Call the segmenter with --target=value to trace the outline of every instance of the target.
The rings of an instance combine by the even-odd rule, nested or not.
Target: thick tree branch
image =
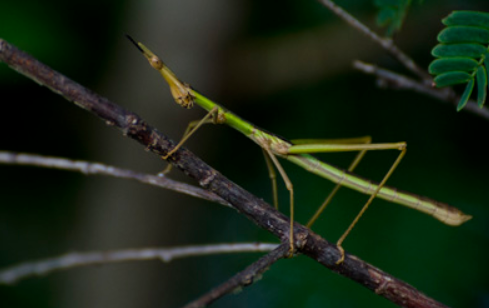
[[[80,172],[87,175],[105,175],[119,178],[136,180],[140,182],[171,190],[231,207],[229,203],[212,192],[205,190],[195,186],[173,180],[162,175],[154,175],[142,173],[127,169],[96,163],[78,160],[73,160],[57,157],[49,157],[45,156],[21,153],[17,153],[6,151],[0,151],[0,164],[12,164],[32,166],[67,170]]]
[[[412,90],[435,98],[443,102],[449,103],[456,107],[460,99],[451,88],[447,88],[439,89],[429,85],[420,82],[402,75],[379,67],[375,65],[356,60],[353,64],[354,68],[368,74],[376,76],[378,79],[378,84],[385,87],[387,86],[396,89]],[[467,111],[479,116],[489,121],[489,109],[485,107],[480,108],[475,101],[469,100],[468,104],[464,107],[463,111]]]
[[[71,253],[61,256],[33,262],[24,263],[7,268],[0,271],[0,284],[14,284],[21,280],[35,276],[40,276],[49,274],[55,271],[64,270],[78,267],[121,262],[151,260],[158,259],[166,263],[170,262],[174,260],[188,257],[230,253],[257,252],[268,252],[276,248],[278,244],[260,243],[244,243],[240,244],[232,243],[227,244],[204,245],[196,246],[189,246],[169,248],[153,248],[129,249],[99,252]]]
[[[63,96],[68,100],[91,112],[109,125],[117,127],[125,135],[137,141],[156,154],[162,156],[176,145],[170,139],[148,124],[136,114],[125,109],[96,94],[46,66],[20,50],[0,39],[0,60],[6,63],[12,68]],[[297,249],[333,271],[351,279],[402,307],[445,307],[444,305],[428,297],[409,285],[363,261],[358,258],[347,253],[344,262],[340,264],[336,264],[340,254],[336,245],[331,244],[302,225],[295,223],[294,228],[294,236]],[[267,230],[281,239],[284,243],[288,241],[289,221],[287,217],[260,199],[251,194],[229,180],[217,171],[213,169],[185,148],[181,148],[168,159],[175,166],[191,177],[197,180],[201,186],[215,193],[233,205],[237,210],[263,229]]]

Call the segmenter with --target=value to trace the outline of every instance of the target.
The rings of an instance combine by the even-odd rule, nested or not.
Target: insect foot
[[[287,241],[288,241],[290,245],[288,253],[286,257],[288,258],[292,258],[297,251],[302,249],[306,244],[307,243],[308,233],[307,231],[302,231],[302,230],[298,232],[294,232],[293,237],[293,238],[288,237]],[[294,228],[294,230],[299,230],[298,228]]]
[[[343,247],[338,245],[337,247],[339,251],[340,255],[340,258],[334,263],[337,265],[339,265],[344,262],[345,258],[345,252],[343,248],[341,248]]]

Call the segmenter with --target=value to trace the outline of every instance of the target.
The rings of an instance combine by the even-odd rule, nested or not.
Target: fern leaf
[[[434,47],[431,54],[436,58],[429,66],[429,72],[434,76],[434,82],[437,87],[443,87],[468,83],[456,109],[461,110],[467,103],[473,91],[474,85],[477,84],[477,100],[479,107],[483,107],[487,97],[489,60],[486,59],[489,55],[489,13],[473,11],[453,11],[449,16],[442,20],[443,24],[447,26],[439,34],[437,38],[440,44]]]

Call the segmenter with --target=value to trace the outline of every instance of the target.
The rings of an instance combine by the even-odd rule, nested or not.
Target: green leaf
[[[477,67],[479,65],[478,62],[470,58],[455,57],[453,58],[449,58],[437,59],[432,62],[429,67],[429,72],[436,75],[448,72],[456,71],[460,71],[473,72]]]
[[[461,43],[465,42],[470,43],[480,43],[485,44],[489,43],[489,30],[484,29],[470,26],[451,26],[441,31],[438,37],[438,41],[442,43]]]
[[[468,101],[474,87],[474,79],[471,79],[467,85],[463,94],[461,98],[457,107],[457,111],[459,111],[464,108]]]
[[[465,43],[467,44],[440,44],[436,45],[432,51],[432,55],[439,58],[446,57],[462,57],[479,58],[487,52],[487,48],[485,46],[478,44],[471,44]]]
[[[382,27],[386,27],[386,35],[391,37],[393,33],[401,28],[404,19],[410,6],[412,0],[375,0],[375,4],[379,9],[376,20],[377,24]]]
[[[442,20],[443,24],[450,26],[472,26],[481,27],[485,28],[489,30],[489,13],[473,11],[453,11],[449,16]]]
[[[465,83],[473,78],[471,75],[465,72],[459,72],[455,71],[457,72],[452,72],[444,73],[439,75],[434,78],[435,85],[440,88],[442,87],[449,86],[457,84]]]
[[[476,75],[478,92],[478,96],[477,101],[478,106],[482,108],[485,102],[487,95],[487,74],[486,70],[484,66],[479,66]]]
[[[393,21],[396,16],[397,10],[394,9],[389,7],[390,8],[385,8],[379,11],[376,21],[379,26],[384,26]]]

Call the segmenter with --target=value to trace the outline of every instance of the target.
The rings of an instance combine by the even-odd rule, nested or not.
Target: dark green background
[[[403,280],[451,307],[489,307],[489,211],[487,143],[489,122],[466,112],[456,113],[454,107],[412,92],[378,89],[373,78],[353,70],[350,63],[356,59],[373,62],[393,70],[409,74],[383,50],[314,1],[184,1],[170,2],[158,1],[50,1],[41,4],[29,1],[0,3],[0,36],[71,78],[138,113],[174,139],[179,139],[188,121],[203,116],[202,110],[186,111],[173,104],[165,85],[122,35],[126,31],[158,52],[184,80],[249,121],[288,138],[340,138],[371,135],[376,142],[407,141],[408,153],[388,184],[451,204],[475,217],[461,228],[448,227],[426,215],[377,199],[343,245],[348,251]],[[277,241],[232,210],[178,194],[117,179],[85,176],[61,171],[1,165],[0,170],[0,267],[68,252],[245,241]],[[184,259],[165,264],[154,261],[80,268],[22,281],[14,286],[0,286],[1,307],[177,307],[209,290],[258,258],[257,253]],[[103,162],[153,173],[162,170],[166,164],[91,115],[0,64],[1,149]],[[220,299],[213,307],[391,307],[395,305],[302,256],[276,263],[259,282],[240,293]],[[225,175],[262,198],[270,201],[270,185],[260,149],[227,127],[205,127],[186,145]],[[487,1],[429,1],[413,7],[403,30],[395,38],[399,45],[424,68],[431,60],[430,51],[442,26],[439,20],[455,9],[489,10]],[[330,241],[336,241],[366,200],[365,196],[343,188],[313,229]],[[297,220],[305,223],[333,185],[290,164],[284,163],[296,189]],[[357,170],[364,177],[380,180],[396,157],[395,151],[369,153]],[[376,11],[371,1],[341,1],[337,2],[373,28]],[[325,154],[324,159],[345,167],[354,156],[350,154]],[[281,187],[281,207],[286,210],[287,192]],[[176,170],[170,176],[188,181]]]

